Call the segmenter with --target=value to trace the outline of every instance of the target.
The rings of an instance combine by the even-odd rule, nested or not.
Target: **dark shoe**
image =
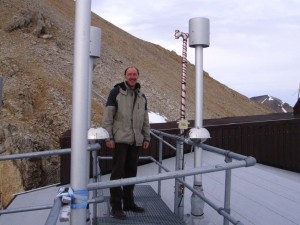
[[[145,212],[145,209],[136,205],[135,203],[134,205],[130,206],[124,206],[123,209],[125,211],[132,211],[137,213],[141,213]]]
[[[123,210],[116,210],[112,209],[111,214],[114,218],[122,220],[125,220],[126,219],[126,215]]]

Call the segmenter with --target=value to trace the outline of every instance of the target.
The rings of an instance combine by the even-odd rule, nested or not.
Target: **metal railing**
[[[223,225],[227,225],[230,221],[233,224],[237,224],[241,225],[243,223],[233,218],[230,214],[230,205],[231,183],[231,169],[242,167],[247,167],[252,166],[256,164],[256,160],[254,157],[241,155],[230,151],[218,148],[201,143],[197,143],[185,138],[181,136],[183,135],[178,136],[155,130],[152,130],[152,134],[162,142],[165,142],[162,137],[167,137],[174,140],[194,146],[198,146],[205,150],[221,155],[225,155],[225,163],[219,164],[213,166],[209,166],[203,167],[199,169],[198,174],[202,174],[224,170],[225,170],[225,185],[224,202],[224,206],[220,207],[211,201],[207,198],[201,193],[200,193],[187,183],[180,178],[176,179],[181,183],[193,193],[199,197],[221,215],[224,217]],[[232,159],[238,160],[236,162],[232,162]],[[191,172],[198,169],[192,169]],[[190,175],[195,175],[190,173],[186,173]],[[180,156],[176,155],[176,159]],[[164,171],[168,171],[163,167]],[[176,201],[175,198],[174,205]]]
[[[234,218],[230,215],[230,204],[231,182],[231,169],[243,167],[247,167],[255,165],[256,161],[255,158],[241,155],[236,153],[200,143],[196,143],[181,136],[183,135],[178,136],[155,130],[151,130],[151,134],[155,137],[159,139],[159,157],[158,161],[151,156],[145,156],[138,158],[143,160],[147,159],[152,161],[159,167],[158,174],[145,177],[136,177],[119,180],[114,180],[110,181],[89,183],[87,187],[88,190],[95,190],[115,187],[136,184],[158,181],[158,194],[161,195],[161,181],[174,178],[199,197],[221,215],[224,217],[224,225],[230,224],[229,223],[242,225],[242,223]],[[225,163],[223,163],[211,166],[207,166],[200,168],[196,168],[188,170],[175,171],[171,171],[162,164],[163,143],[171,147],[172,149],[177,150],[176,148],[164,140],[163,137],[167,137],[174,140],[194,146],[198,146],[207,151],[222,155],[225,157]],[[225,171],[225,183],[224,206],[219,206],[200,193],[182,179],[182,177],[199,174],[202,174],[220,171]],[[113,157],[107,157],[99,156],[98,159],[103,160],[111,160]],[[177,195],[175,194],[174,205],[177,201]],[[161,169],[162,169],[168,173],[161,174]],[[233,163],[232,159],[236,159]],[[178,153],[175,157],[178,158]]]
[[[159,139],[159,156],[158,161],[151,156],[144,156],[139,158],[143,160],[149,160],[155,163],[158,167],[158,174],[142,177],[137,177],[101,182],[100,169],[98,160],[110,160],[112,157],[95,156],[98,154],[93,154],[93,182],[87,185],[87,191],[93,191],[92,199],[87,200],[87,204],[93,204],[93,219],[97,218],[97,204],[103,202],[104,200],[103,196],[98,195],[98,190],[114,187],[135,184],[145,183],[154,181],[158,182],[158,188],[157,193],[161,196],[161,180],[175,179],[210,206],[222,216],[224,217],[223,224],[226,225],[230,223],[235,224],[242,225],[243,223],[237,220],[230,215],[230,204],[231,182],[231,169],[243,167],[253,166],[256,162],[255,158],[245,156],[229,151],[200,143],[196,143],[183,137],[155,130],[151,130],[151,134],[155,137]],[[197,168],[181,170],[171,171],[163,165],[162,161],[163,143],[168,145],[175,150],[177,149],[162,138],[167,137],[178,142],[185,143],[194,146],[198,146],[205,150],[225,156],[225,163]],[[218,171],[225,171],[225,183],[224,204],[223,206],[219,206],[203,195],[182,179],[186,176],[209,173]],[[55,225],[62,207],[62,201],[61,196],[57,196],[54,200],[53,205],[42,205],[12,209],[0,210],[0,215],[5,214],[38,210],[45,209],[51,209],[45,225]],[[62,149],[60,150],[54,150],[39,152],[1,156],[0,161],[9,160],[40,157],[56,155],[69,154],[71,153],[71,149]],[[100,144],[90,144],[88,147],[88,151],[95,152],[101,148]],[[179,201],[176,201],[177,195],[175,194],[174,204]],[[161,173],[163,169],[167,173]]]
[[[52,204],[43,205],[39,205],[27,207],[22,207],[10,209],[0,210],[0,216],[5,214],[9,214],[23,212],[36,211],[38,210],[51,209],[51,210],[47,219],[45,225],[55,225],[57,222],[62,205],[62,203],[61,196],[54,199],[54,203]],[[69,154],[71,153],[71,148],[66,148],[68,149],[59,149],[37,152],[24,153],[1,156],[0,157],[0,161],[12,160],[30,158],[39,158],[49,156],[51,156]],[[94,144],[90,144],[88,147],[87,151],[93,151],[91,152],[97,151],[101,148],[100,144],[96,143]],[[90,201],[90,203],[94,203],[96,201]]]

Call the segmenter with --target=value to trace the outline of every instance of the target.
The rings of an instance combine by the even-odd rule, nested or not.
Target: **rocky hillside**
[[[281,102],[283,101],[275,97],[267,95],[260,95],[262,96],[251,97],[250,99],[256,102],[264,105],[268,107],[269,107],[275,111],[279,113],[282,113],[293,112],[293,108],[287,103]]]
[[[74,20],[75,2],[70,0],[0,0],[0,76],[4,79],[3,98],[0,117],[0,148],[7,151],[1,155],[55,149],[59,149],[59,138],[67,130],[71,128],[72,77]],[[181,57],[174,52],[166,50],[160,46],[138,39],[97,16],[92,15],[92,25],[102,29],[102,54],[95,69],[93,84],[94,97],[92,104],[92,126],[96,127],[101,125],[103,106],[101,99],[105,99],[109,91],[114,84],[123,80],[123,71],[127,66],[134,65],[140,69],[141,84],[149,100],[149,109],[154,112],[158,112],[171,120],[179,118],[181,62]],[[13,193],[38,187],[57,182],[59,173],[59,160],[56,156],[42,159],[26,160],[19,160],[0,162],[0,189],[5,204],[9,201]],[[204,80],[204,118],[213,118],[271,113],[271,110],[252,101],[218,82],[205,73]],[[188,64],[187,73],[187,119],[194,119],[194,68],[193,64]],[[174,37],[171,33],[170,39]]]

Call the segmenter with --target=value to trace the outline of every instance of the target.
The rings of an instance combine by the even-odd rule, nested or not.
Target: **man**
[[[106,141],[106,146],[113,151],[112,171],[110,180],[133,177],[137,176],[137,167],[139,152],[142,148],[146,149],[149,147],[150,135],[150,129],[146,97],[140,90],[141,86],[138,82],[139,74],[139,70],[134,67],[129,67],[124,71],[125,81],[115,85],[111,91],[108,98],[104,114],[103,122],[103,126],[109,133],[110,139]],[[135,204],[133,195],[134,185],[128,185],[128,186],[112,188],[110,190],[110,201],[112,209],[111,212],[112,216],[118,219],[126,219],[126,215],[123,211],[131,211],[139,213],[145,212],[143,208]],[[123,209],[122,206],[122,200],[123,202]]]

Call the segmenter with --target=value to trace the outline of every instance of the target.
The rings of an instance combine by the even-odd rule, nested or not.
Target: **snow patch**
[[[281,106],[283,112],[286,113],[287,113],[287,112],[283,106],[282,104],[282,108]]]
[[[149,119],[150,124],[157,123],[165,123],[167,122],[167,118],[166,117],[161,115],[158,113],[157,113],[150,111],[149,113],[148,111]]]
[[[261,103],[261,104],[265,104],[263,103],[269,98],[265,98]]]

